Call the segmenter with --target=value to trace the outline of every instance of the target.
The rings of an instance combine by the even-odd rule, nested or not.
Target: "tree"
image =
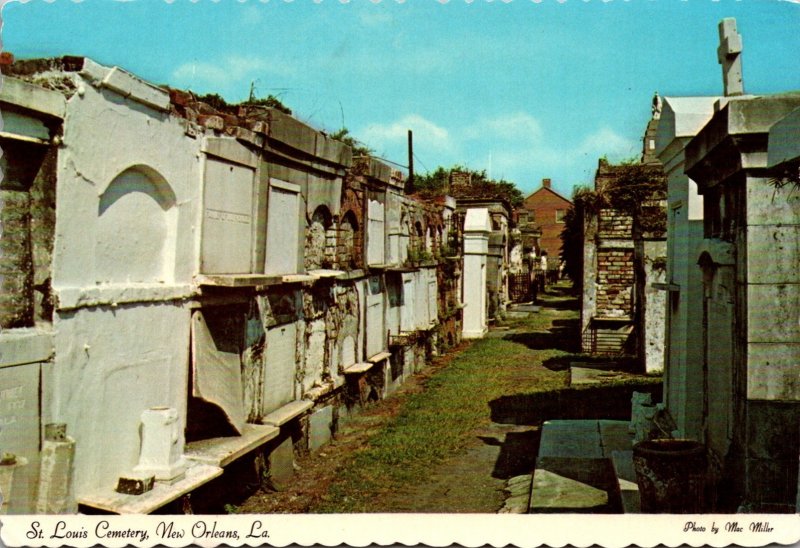
[[[449,185],[450,171],[440,166],[432,172],[428,172],[424,174],[415,174],[414,179],[414,186],[416,191],[426,195],[440,195],[446,193]]]
[[[520,207],[524,200],[524,196],[514,183],[503,179],[495,180],[488,177],[485,170],[478,171],[458,165],[451,168],[437,167],[434,171],[419,175],[415,175],[414,180],[415,189],[423,195],[432,196],[448,193],[457,198],[501,198],[506,200],[514,207]],[[469,185],[455,188],[449,188],[450,174],[454,172],[465,172],[471,174],[471,181]]]
[[[564,215],[564,225],[561,232],[562,248],[562,257],[565,263],[565,272],[573,282],[573,286],[578,289],[582,288],[583,270],[583,256],[584,224],[587,214],[594,214],[602,207],[606,205],[604,197],[587,187],[577,187],[573,193],[571,206]]]

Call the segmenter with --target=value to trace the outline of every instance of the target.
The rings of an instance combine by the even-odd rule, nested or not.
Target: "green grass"
[[[428,379],[422,392],[404,394],[399,413],[369,439],[337,475],[337,479],[311,512],[354,513],[382,511],[380,495],[397,491],[405,485],[423,482],[437,464],[458,454],[475,441],[477,429],[489,425],[493,411],[535,422],[558,415],[567,417],[572,413],[603,413],[605,409],[629,409],[630,395],[625,390],[631,386],[656,385],[661,379],[610,382],[601,389],[569,388],[569,367],[557,368],[553,364],[568,364],[572,358],[581,359],[581,355],[566,351],[578,334],[563,328],[550,330],[554,319],[577,321],[578,313],[575,309],[567,312],[542,307],[541,312],[528,318],[506,321],[505,325],[515,330],[500,338],[486,338],[474,342]]]
[[[433,466],[458,452],[474,440],[475,429],[490,423],[489,402],[505,395],[527,391],[546,391],[566,388],[567,374],[540,367],[542,360],[566,353],[554,349],[533,350],[523,344],[499,338],[488,338],[475,342],[427,381],[424,391],[407,395],[400,412],[385,428],[381,429],[341,472],[322,503],[311,511],[344,513],[375,511],[375,495],[395,490],[407,483],[424,477]],[[551,317],[543,312],[526,321],[527,329],[544,330],[550,323]]]

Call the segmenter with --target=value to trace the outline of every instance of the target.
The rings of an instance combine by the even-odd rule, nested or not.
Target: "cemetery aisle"
[[[435,361],[433,365],[386,400],[379,402],[346,422],[334,441],[316,454],[298,461],[299,469],[291,485],[281,492],[257,493],[235,510],[242,513],[279,512],[497,512],[503,504],[505,481],[513,476],[532,473],[542,421],[560,413],[551,405],[553,392],[568,389],[569,362],[575,358],[578,320],[577,301],[559,290],[544,297],[541,311],[526,318],[511,319],[487,336]]]

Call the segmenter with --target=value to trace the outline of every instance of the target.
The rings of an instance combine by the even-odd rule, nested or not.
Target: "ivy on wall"
[[[600,167],[603,177],[598,177],[598,184],[596,188],[578,187],[573,194],[571,208],[566,212],[561,236],[562,242],[562,255],[565,262],[565,271],[577,287],[581,286],[583,267],[583,244],[585,219],[598,213],[600,209],[611,208],[631,216],[634,221],[634,234],[638,237],[645,235],[655,237],[663,237],[666,233],[667,220],[665,203],[667,192],[667,182],[661,166],[642,164],[637,161],[628,161],[615,165],[608,164],[606,160],[600,160]]]

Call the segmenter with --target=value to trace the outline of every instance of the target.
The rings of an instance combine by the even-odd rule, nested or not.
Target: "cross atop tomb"
[[[720,44],[717,51],[718,55],[718,61],[722,66],[724,89],[724,96],[730,96],[742,95],[744,92],[743,85],[741,56],[742,48],[742,43],[741,36],[737,31],[735,18],[726,18],[719,22],[719,32]]]

